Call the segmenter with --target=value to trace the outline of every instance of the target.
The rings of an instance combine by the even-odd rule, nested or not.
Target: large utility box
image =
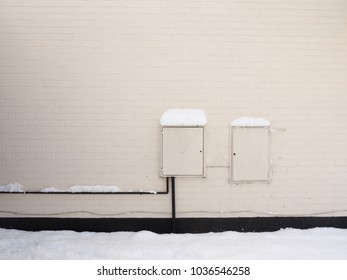
[[[269,181],[269,141],[270,127],[271,123],[265,119],[259,118],[242,117],[233,121],[231,124],[231,168],[230,167],[231,175],[231,180],[235,182],[264,181]]]
[[[204,158],[205,153],[204,148],[204,127],[207,122],[206,116],[204,111],[200,109],[171,109],[165,112],[164,112],[160,120],[160,123],[162,127],[161,156],[161,176],[166,177],[189,176],[195,177],[204,176],[205,170]]]
[[[161,175],[165,177],[188,176],[204,176],[204,127],[162,127],[162,162]]]

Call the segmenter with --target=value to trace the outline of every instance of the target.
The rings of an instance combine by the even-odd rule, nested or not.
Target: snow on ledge
[[[101,193],[105,193],[130,192],[128,193],[139,192],[153,194],[157,194],[157,191],[153,190],[129,190],[123,191],[117,186],[110,186],[98,185],[88,186],[74,185],[64,189],[60,189],[53,187],[47,187],[40,190],[37,192],[46,193]],[[17,183],[10,183],[6,185],[0,185],[0,193],[26,193],[21,184]]]
[[[160,125],[163,126],[205,126],[207,122],[206,116],[204,110],[198,109],[170,109],[163,113],[160,120]]]
[[[52,187],[42,189],[40,192],[47,193],[67,192],[72,193],[107,193],[118,192],[121,190],[116,186],[84,186],[76,185],[70,187],[66,189],[59,189]]]
[[[246,117],[242,117],[232,121],[230,125],[234,127],[269,127],[271,124],[271,122],[265,119],[261,118]]]
[[[9,183],[9,184],[1,186],[0,187],[0,192],[7,192],[14,193],[18,192],[20,193],[24,192],[22,188],[21,184],[17,183]]]

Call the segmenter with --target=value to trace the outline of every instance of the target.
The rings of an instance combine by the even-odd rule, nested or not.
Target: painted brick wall
[[[251,0],[247,1],[225,0],[126,0],[122,1],[84,0],[1,0],[0,8],[0,186],[17,181],[26,190],[36,190],[51,186],[63,188],[73,185],[117,185],[124,190],[164,190],[164,180],[159,178],[160,158],[160,134],[159,117],[169,108],[200,108],[205,110],[208,120],[206,131],[206,155],[207,175],[205,179],[177,178],[177,217],[211,217],[299,215],[347,215],[347,2],[343,0]],[[0,194],[0,216],[141,217],[165,217],[170,215],[170,196],[132,196],[24,195]],[[272,181],[268,184],[257,183],[236,185],[229,182],[229,122],[241,116],[264,117],[272,122],[271,149]]]

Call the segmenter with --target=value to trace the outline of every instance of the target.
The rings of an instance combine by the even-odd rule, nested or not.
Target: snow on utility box
[[[231,177],[232,181],[240,182],[245,181],[269,181],[269,129],[270,123],[264,119],[246,118],[240,118],[231,123],[232,128],[231,147]]]
[[[204,176],[205,165],[204,162],[204,127],[206,123],[205,111],[193,109],[171,109],[164,113],[160,121],[162,128],[161,175],[164,177],[189,176]]]

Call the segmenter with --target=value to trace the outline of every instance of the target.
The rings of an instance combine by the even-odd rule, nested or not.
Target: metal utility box
[[[269,127],[232,127],[231,160],[231,177],[232,181],[269,181]]]
[[[186,176],[204,176],[204,127],[162,127],[162,157],[161,174],[163,177]]]

